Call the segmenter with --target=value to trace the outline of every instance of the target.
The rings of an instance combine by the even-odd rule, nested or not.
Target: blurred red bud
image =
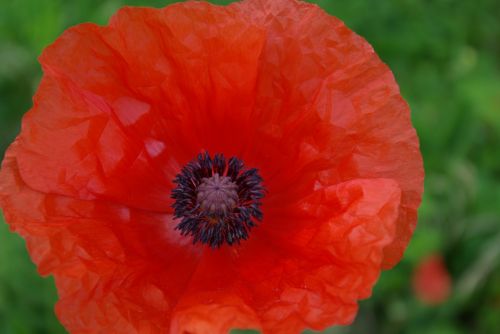
[[[451,279],[447,269],[445,266],[442,256],[438,255],[432,255],[423,259],[415,270],[413,278],[413,289],[416,296],[422,303],[429,305],[438,305],[445,301],[449,297],[451,288]]]

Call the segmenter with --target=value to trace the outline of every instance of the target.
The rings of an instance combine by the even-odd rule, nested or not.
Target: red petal
[[[35,98],[35,105],[25,119],[19,143],[18,161],[23,178],[34,189],[86,199],[103,198],[139,208],[155,211],[170,211],[170,199],[171,181],[182,165],[204,149],[231,154],[251,143],[246,120],[250,117],[258,59],[264,38],[261,30],[235,16],[234,11],[217,7],[204,3],[189,3],[168,7],[163,10],[126,8],[118,12],[107,28],[88,24],[71,28],[43,53],[40,59],[44,68],[45,76]]]
[[[160,211],[168,211],[170,183],[176,173],[177,165],[164,151],[161,165],[157,164],[160,154],[156,154],[159,148],[168,149],[152,134],[141,144],[125,130],[111,113],[108,105],[98,96],[79,90],[69,81],[48,76],[43,79],[38,90],[33,109],[23,119],[23,130],[19,138],[15,153],[23,179],[33,188],[42,192],[55,193],[86,199],[100,198],[114,200],[137,207]],[[149,109],[148,105],[136,100],[129,99],[126,103],[129,107],[134,104],[135,113],[141,113],[143,123],[151,123],[154,119],[153,114],[140,110]]]
[[[360,178],[387,178],[396,180],[402,190],[402,199],[400,207],[395,240],[384,250],[384,267],[389,268],[399,261],[408,243],[416,224],[416,210],[420,203],[423,187],[423,168],[417,135],[411,124],[409,107],[400,96],[399,89],[389,68],[381,61],[367,42],[350,30],[338,19],[328,15],[317,6],[291,0],[249,0],[232,5],[258,26],[265,27],[267,36],[258,77],[256,108],[259,141],[254,145],[244,158],[249,161],[258,163],[269,188],[269,204],[293,202],[310,193],[315,185],[327,186]]]
[[[319,190],[308,199],[299,204],[291,214],[293,220],[280,216],[281,212],[267,213],[266,221],[252,233],[250,240],[239,247],[225,248],[218,252],[206,251],[193,276],[180,304],[190,304],[195,314],[208,306],[195,306],[207,301],[210,306],[221,305],[216,323],[238,325],[231,312],[232,306],[227,308],[228,312],[223,312],[224,303],[219,300],[241,298],[240,311],[250,308],[253,312],[248,312],[245,324],[256,315],[258,319],[251,327],[261,329],[266,333],[298,333],[306,327],[321,330],[332,324],[349,324],[357,312],[357,300],[368,297],[380,273],[384,247],[391,243],[395,234],[395,223],[400,202],[400,190],[394,181],[383,179],[374,179],[349,182]],[[199,321],[205,323],[209,314]]]
[[[0,203],[11,228],[25,238],[33,261],[37,264],[39,272],[44,275],[54,274],[60,299],[56,307],[57,315],[65,327],[72,333],[95,333],[99,332],[116,333],[164,333],[169,327],[173,307],[183,293],[200,257],[202,247],[192,246],[189,239],[181,238],[173,229],[175,225],[169,214],[159,214],[138,210],[104,201],[85,201],[63,196],[40,193],[27,187],[17,168],[14,144],[7,153],[0,175]]]
[[[342,324],[351,322],[357,309],[356,300],[368,297],[379,274],[383,248],[393,240],[400,195],[396,182],[385,179],[354,181],[322,189],[296,207],[295,217],[307,218],[307,223],[280,219],[279,212],[271,213],[268,222],[240,247],[224,248],[218,251],[206,249],[200,259],[200,248],[185,244],[190,240],[177,237],[168,215],[155,214],[101,201],[84,201],[56,195],[44,194],[28,189],[18,172],[14,155],[15,144],[7,154],[0,177],[0,201],[11,227],[26,238],[32,257],[42,274],[54,274],[60,297],[56,311],[64,325],[73,332],[105,330],[109,332],[149,331],[153,333],[165,331],[167,327],[190,329],[209,328],[212,332],[225,331],[231,327],[260,328],[273,333],[292,333],[306,327],[321,329],[333,323]],[[210,321],[209,315],[217,314],[217,322]]]
[[[200,294],[196,295],[192,295],[188,298],[183,299],[181,303],[177,305],[170,329],[170,333],[198,333],[202,334],[219,333],[229,333],[233,328],[244,329],[260,328],[261,327],[259,318],[251,308],[247,306],[241,298],[234,295],[224,296],[224,294],[217,293],[205,295]]]

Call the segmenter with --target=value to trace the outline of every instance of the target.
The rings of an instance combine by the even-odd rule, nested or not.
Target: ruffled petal
[[[189,302],[203,296],[204,301],[212,301],[221,296],[228,298],[242,298],[239,310],[251,309],[250,320],[255,314],[257,318],[251,327],[262,330],[266,333],[298,333],[305,328],[323,329],[332,324],[348,324],[353,320],[357,310],[357,301],[368,297],[374,284],[380,275],[384,248],[394,240],[401,192],[395,181],[384,179],[351,181],[319,190],[298,205],[291,221],[288,217],[271,216],[269,224],[264,223],[252,233],[250,240],[239,247],[228,247],[215,252],[206,251],[190,281],[189,285],[179,303],[194,304],[193,311],[196,315],[197,305],[204,302]],[[225,305],[221,305],[216,322],[212,324],[231,322],[233,313],[223,311]],[[197,316],[193,315],[191,326],[196,326]],[[210,302],[200,308],[215,306]],[[208,314],[200,320],[205,325]]]
[[[221,333],[232,327],[257,328],[270,333],[297,333],[307,326],[318,330],[333,323],[344,324],[351,322],[357,309],[357,300],[368,297],[381,269],[382,250],[394,237],[401,192],[394,181],[383,179],[353,181],[318,190],[297,206],[295,214],[309,223],[291,222],[286,230],[277,225],[262,225],[248,242],[238,247],[228,247],[216,250],[190,245],[189,240],[181,238],[173,230],[169,215],[151,213],[100,201],[84,201],[57,195],[42,194],[27,187],[17,169],[16,159],[13,155],[15,144],[7,154],[0,176],[0,202],[13,229],[25,237],[33,260],[42,274],[55,276],[60,298],[56,312],[67,329],[74,333],[104,330],[123,333],[159,333],[167,329],[199,333]],[[209,315],[216,314],[217,322]],[[271,217],[279,223],[280,217]]]
[[[402,189],[402,196],[394,241],[385,248],[383,265],[386,270],[399,262],[409,242],[417,223],[417,209],[420,204],[423,190],[423,180],[424,174],[418,139],[411,123],[408,106],[400,95],[392,74],[387,67],[373,58],[349,71],[353,77],[365,82],[365,86],[361,89],[341,79],[340,81],[333,75],[326,79],[316,102],[317,109],[323,111],[321,116],[323,121],[328,122],[331,133],[335,133],[330,140],[336,145],[324,150],[323,154],[330,152],[336,166],[333,170],[324,171],[319,174],[318,184],[329,185],[334,180],[347,180],[361,178],[390,178],[396,181]]]
[[[28,187],[19,172],[15,155],[17,144],[13,144],[7,153],[0,174],[0,204],[11,229],[24,237],[31,256],[42,275],[54,275],[60,299],[56,307],[56,312],[63,325],[72,333],[164,333],[168,330],[173,309],[186,287],[187,283],[195,270],[202,253],[201,247],[191,245],[190,239],[180,238],[169,214],[161,214],[144,211],[104,201],[86,201],[58,195],[40,193]]]
[[[24,179],[33,189],[85,199],[102,198],[138,208],[163,212],[170,211],[171,181],[180,168],[202,150],[209,150],[231,154],[250,143],[246,121],[252,108],[258,61],[265,37],[262,30],[236,16],[233,10],[202,3],[193,2],[168,7],[162,10],[142,8],[126,8],[118,12],[106,28],[90,24],[80,25],[68,30],[52,45],[48,47],[40,58],[45,74],[35,98],[35,105],[24,120],[17,157],[20,171]]]
[[[130,137],[111,113],[109,107],[97,96],[78,90],[67,80],[46,76],[40,84],[33,109],[23,118],[23,126],[15,153],[21,175],[30,187],[42,192],[61,194],[83,199],[94,199],[115,200],[125,204],[154,211],[170,211],[169,202],[170,180],[175,176],[177,163],[170,158],[165,144],[153,134],[145,139],[142,144]],[[129,99],[124,105],[133,106],[134,113],[142,113],[137,118],[137,122],[151,123],[155,117],[149,113],[149,104]],[[158,158],[163,152],[162,159]]]
[[[257,315],[241,298],[234,294],[216,292],[218,293],[212,293],[192,295],[188,298],[184,298],[181,303],[177,305],[174,316],[171,323],[170,330],[171,333],[192,333],[201,334],[228,333],[233,329],[245,329],[260,328],[260,321]]]
[[[399,261],[408,243],[416,224],[416,210],[420,203],[423,190],[423,166],[417,136],[411,124],[409,107],[400,96],[399,89],[389,68],[381,61],[367,42],[350,30],[338,19],[328,15],[317,6],[293,0],[248,0],[232,5],[252,22],[265,28],[267,36],[258,77],[255,111],[259,140],[244,157],[248,161],[259,163],[264,178],[268,183],[271,205],[292,203],[311,193],[316,185],[328,186],[360,178],[387,178],[396,180],[402,190],[402,198],[397,227],[397,238],[385,248],[384,267],[389,268]]]
[[[119,11],[110,21],[110,27],[120,38],[113,35],[105,35],[104,39],[116,50],[125,61],[136,65],[129,75],[134,76],[128,80],[159,88],[159,96],[157,103],[164,106],[165,110],[174,114],[174,119],[170,120],[175,126],[171,135],[175,143],[182,143],[182,163],[186,163],[203,149],[213,153],[222,151],[226,156],[237,155],[255,139],[249,136],[255,93],[255,89],[261,53],[266,37],[264,30],[242,17],[232,8],[216,6],[203,2],[186,2],[169,6],[159,10],[149,9],[126,8]],[[149,51],[148,57],[144,57],[144,49]],[[144,36],[150,36],[144,41]],[[150,44],[148,38],[153,39]]]

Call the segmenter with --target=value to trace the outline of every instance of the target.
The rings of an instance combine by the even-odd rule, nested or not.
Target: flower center
[[[221,177],[217,172],[211,178],[203,178],[201,183],[198,188],[197,201],[201,208],[201,209],[210,214],[215,214],[226,215],[228,211],[233,209],[238,201],[237,186],[234,182],[232,182],[230,177],[224,176]]]
[[[250,230],[263,218],[260,208],[265,191],[262,185],[262,180],[256,168],[247,169],[241,160],[235,157],[230,158],[227,162],[223,154],[216,154],[213,159],[205,152],[186,165],[176,177],[173,182],[177,184],[171,196],[175,201],[173,205],[174,211],[174,218],[181,220],[176,227],[184,237],[188,235],[193,237],[193,243],[201,242],[215,248],[220,247],[225,243],[229,245],[248,239]]]

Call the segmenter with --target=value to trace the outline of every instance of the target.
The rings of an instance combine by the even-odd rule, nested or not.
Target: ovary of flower
[[[202,179],[202,182],[198,188],[197,201],[202,210],[207,210],[211,213],[220,213],[225,214],[234,207],[238,200],[237,185],[233,183],[229,177],[225,176],[220,177],[218,173],[216,173],[211,177]]]

